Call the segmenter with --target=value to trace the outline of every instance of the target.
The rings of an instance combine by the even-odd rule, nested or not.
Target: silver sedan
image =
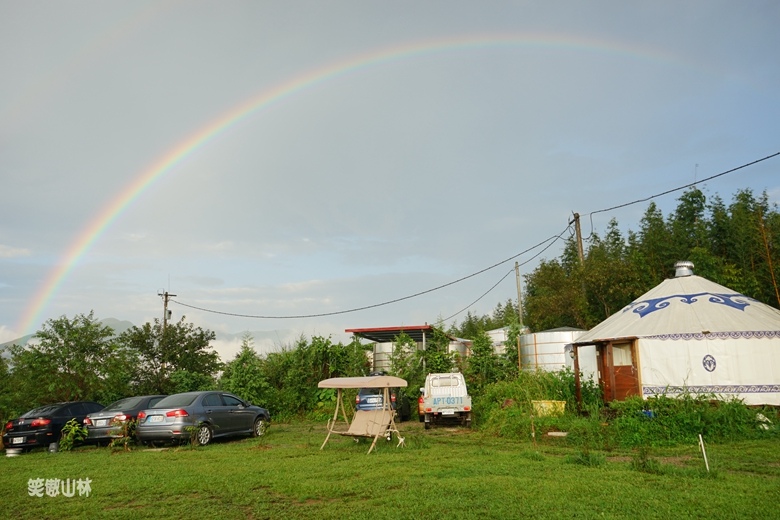
[[[136,431],[136,436],[141,443],[190,441],[204,446],[214,438],[238,435],[247,435],[258,436],[263,435],[270,424],[270,415],[268,410],[251,404],[230,393],[218,391],[201,391],[176,394],[166,397],[150,408],[139,413]]]

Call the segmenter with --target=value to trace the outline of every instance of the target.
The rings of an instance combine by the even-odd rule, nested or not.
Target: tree
[[[262,374],[268,385],[268,407],[271,412],[282,415],[289,415],[306,413],[316,408],[323,394],[317,390],[319,381],[332,377],[342,376],[347,377],[365,375],[368,367],[367,346],[360,343],[356,337],[349,345],[333,344],[330,339],[316,336],[309,341],[302,335],[293,347],[282,348],[279,352],[269,353],[261,364]]]
[[[128,360],[115,342],[113,329],[98,323],[92,311],[88,315],[80,314],[71,319],[65,316],[48,320],[34,336],[35,343],[25,347],[17,345],[11,347],[13,377],[18,395],[23,395],[29,407],[56,401],[93,400],[105,403],[118,395],[126,393],[129,388],[129,375],[124,369]]]
[[[7,420],[20,414],[23,410],[18,408],[18,403],[16,403],[16,395],[13,389],[13,385],[7,359],[3,355],[5,350],[0,348],[0,428],[5,424]]]
[[[602,240],[596,233],[592,235],[585,259],[582,273],[588,304],[586,323],[591,326],[605,319],[632,301],[632,299],[644,292],[633,265],[629,261],[630,257],[628,246],[620,231],[616,219],[610,219],[606,235]]]
[[[675,208],[666,221],[655,203],[650,203],[641,220],[639,232],[628,232],[628,239],[624,240],[615,220],[610,221],[604,239],[594,233],[590,238],[584,261],[580,268],[572,242],[568,240],[560,259],[543,260],[534,271],[526,276],[525,323],[535,331],[567,325],[588,329],[673,274],[674,263],[681,260],[691,260],[698,274],[769,305],[780,306],[780,215],[765,193],[756,198],[750,190],[738,190],[728,208],[716,194],[709,203],[700,189],[692,188],[681,195]]]
[[[213,388],[215,375],[222,366],[218,354],[211,349],[210,342],[216,338],[214,332],[196,327],[191,323],[185,323],[184,315],[178,323],[164,325],[156,318],[153,325],[147,322],[143,327],[132,327],[119,336],[119,343],[137,358],[138,363],[134,376],[139,393],[162,393],[166,394]]]
[[[446,373],[451,371],[454,366],[454,360],[453,355],[449,353],[450,337],[444,332],[442,326],[433,326],[431,338],[426,342],[426,348],[422,353],[427,373]]]
[[[555,260],[543,260],[537,268],[525,276],[526,282],[525,302],[524,306],[525,314],[525,323],[531,330],[540,331],[565,326],[574,326],[586,329],[589,325],[586,312],[586,304],[581,279],[577,276],[570,276],[560,261]]]
[[[669,227],[672,237],[673,250],[677,259],[689,259],[691,251],[695,248],[709,249],[709,234],[707,221],[705,217],[706,205],[706,198],[702,191],[694,186],[684,192],[678,200],[678,205],[669,220]]]
[[[248,333],[243,336],[241,349],[236,355],[234,359],[226,364],[220,379],[220,387],[260,406],[268,407],[268,395],[270,387],[263,373],[262,366],[262,360],[253,347],[253,337]]]
[[[498,372],[498,359],[494,352],[492,341],[490,337],[485,331],[481,331],[473,340],[471,350],[471,354],[466,361],[464,373],[469,387],[473,393],[478,393],[484,386],[497,380]]]
[[[401,394],[407,397],[410,402],[415,402],[419,394],[419,390],[424,384],[427,372],[423,360],[423,351],[419,350],[416,341],[403,331],[394,338],[393,351],[391,355],[391,374],[401,378],[407,381],[407,387],[400,389]]]

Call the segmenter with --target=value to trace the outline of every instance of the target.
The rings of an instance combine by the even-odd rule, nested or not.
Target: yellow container
[[[537,401],[531,401],[535,415],[542,417],[547,416],[560,416],[564,414],[566,401],[544,400],[539,400]]]

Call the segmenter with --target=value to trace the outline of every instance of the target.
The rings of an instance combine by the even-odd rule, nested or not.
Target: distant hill
[[[117,336],[135,325],[128,321],[119,320],[114,318],[108,318],[99,321],[102,325],[107,326],[113,329]],[[0,348],[3,357],[9,357],[8,353],[5,348],[14,345],[27,345],[33,338],[35,334],[31,334],[0,344]]]
[[[225,360],[230,360],[237,350],[245,334],[251,334],[255,350],[259,353],[267,353],[277,351],[280,347],[294,343],[297,337],[293,330],[283,329],[270,331],[246,331],[234,334],[221,332],[217,334],[216,348]],[[118,335],[135,326],[132,322],[110,318],[100,320],[102,325],[112,328],[117,336]],[[6,348],[14,345],[27,345],[35,336],[31,334],[0,344],[0,357],[11,358]]]

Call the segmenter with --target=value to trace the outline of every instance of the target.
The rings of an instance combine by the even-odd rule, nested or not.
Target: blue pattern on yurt
[[[780,330],[773,331],[729,331],[719,332],[697,333],[679,333],[643,336],[648,339],[671,340],[712,340],[717,339],[721,340],[738,339],[769,339],[780,338]]]
[[[692,304],[698,302],[700,297],[705,296],[709,296],[708,301],[711,303],[724,305],[738,310],[742,310],[749,305],[748,301],[758,301],[738,293],[730,294],[724,294],[704,292],[700,293],[684,295],[671,295],[642,301],[634,302],[625,308],[623,312],[631,311],[639,315],[641,318],[653,312],[664,309],[670,306],[673,300],[678,299],[681,303]]]
[[[767,384],[763,385],[712,385],[690,386],[643,386],[643,395],[665,395],[691,393],[698,394],[727,394],[735,393],[739,394],[750,393],[776,393],[780,392],[780,385],[774,384]]]

